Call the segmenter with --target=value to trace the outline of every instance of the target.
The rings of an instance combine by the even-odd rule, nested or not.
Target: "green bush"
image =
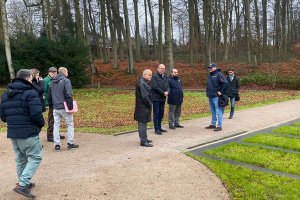
[[[40,37],[38,38],[32,35],[21,34],[17,36],[11,40],[11,44],[13,64],[14,68],[16,72],[22,68],[36,68],[41,71],[41,75],[45,77],[47,74],[47,69],[53,66],[57,67],[63,66],[68,68],[70,78],[74,87],[81,87],[90,82],[86,69],[86,67],[90,64],[89,57],[89,49],[85,47],[81,40],[74,37],[68,36],[64,36],[51,40],[44,37]],[[9,82],[9,78],[8,71],[7,67],[0,69],[0,77],[6,77],[0,79],[1,82]],[[5,56],[0,56],[0,66],[6,66],[6,60]],[[4,46],[3,44],[0,44],[0,49],[1,55],[5,55]]]
[[[283,88],[296,89],[300,87],[300,79],[295,77],[288,76],[280,74],[281,75],[272,74],[268,74],[256,72],[257,73],[250,74],[246,76],[241,77],[241,84],[245,85],[250,84],[254,84],[260,86],[271,86],[275,88],[281,87]]]

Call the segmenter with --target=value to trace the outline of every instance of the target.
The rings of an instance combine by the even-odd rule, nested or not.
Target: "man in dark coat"
[[[175,129],[175,127],[179,128],[183,128],[183,126],[179,124],[179,120],[181,113],[181,108],[183,101],[183,94],[182,85],[181,81],[178,76],[178,70],[176,69],[172,69],[171,77],[168,78],[169,85],[170,89],[170,92],[168,96],[169,112],[169,128],[171,129]]]
[[[155,130],[155,134],[162,135],[162,132],[167,132],[167,131],[161,128],[161,124],[164,114],[164,110],[166,98],[168,96],[169,92],[169,87],[168,80],[164,73],[165,73],[165,66],[162,64],[160,64],[157,69],[157,73],[155,73],[153,77],[151,82],[151,86],[153,102],[153,121]]]
[[[60,127],[62,119],[64,119],[66,123],[67,127],[67,139],[68,139],[67,143],[68,149],[75,149],[80,146],[74,143],[74,129],[73,112],[67,112],[65,108],[64,101],[69,110],[73,110],[73,103],[72,86],[71,82],[68,78],[68,69],[64,67],[60,67],[58,70],[59,74],[54,78],[50,86],[48,99],[49,101],[49,106],[53,105],[54,128],[53,127],[54,144],[56,152],[61,150],[60,131]]]
[[[227,81],[224,75],[220,72],[221,70],[217,68],[217,64],[213,63],[208,66],[209,72],[207,83],[206,92],[206,94],[209,99],[210,110],[212,115],[212,118],[211,125],[210,125],[204,128],[209,129],[214,129],[214,131],[221,131],[222,129],[222,123],[223,119],[224,107],[220,107],[219,104],[219,97],[221,97],[221,95],[226,95],[228,82]]]
[[[148,147],[152,147],[153,145],[149,143],[153,142],[147,138],[147,122],[151,122],[151,106],[152,108],[151,93],[150,83],[152,76],[152,71],[148,69],[147,69],[143,71],[143,75],[141,79],[139,79],[136,85],[136,90],[135,94],[136,98],[135,110],[134,114],[134,118],[138,123],[138,129],[140,141],[140,145],[143,146]]]
[[[7,123],[7,138],[11,139],[16,158],[16,165],[18,180],[18,185],[12,190],[24,196],[31,198],[36,198],[31,192],[31,188],[36,184],[29,182],[35,173],[42,159],[42,146],[39,137],[40,132],[45,123],[42,112],[42,104],[38,94],[32,84],[32,79],[33,77],[31,71],[27,69],[22,69],[17,72],[16,80],[15,78],[7,87],[7,91],[2,95],[0,107],[0,116],[2,121]]]
[[[238,76],[237,78],[233,69],[229,70],[228,73],[227,79],[228,83],[227,94],[230,99],[231,110],[230,113],[229,119],[232,119],[234,114],[235,104],[235,98],[236,96],[239,92],[240,86],[240,82],[238,78]]]

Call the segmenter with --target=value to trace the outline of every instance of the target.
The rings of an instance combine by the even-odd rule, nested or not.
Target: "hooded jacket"
[[[52,106],[53,104],[53,108],[57,110],[64,109],[65,109],[64,104],[65,101],[67,105],[69,110],[72,110],[73,108],[72,88],[71,82],[66,76],[62,74],[58,74],[52,81],[52,82],[49,89],[49,94],[48,98],[49,102],[49,106]]]
[[[16,79],[11,83],[7,85],[7,91],[3,94],[1,98],[0,111],[0,116],[2,121],[7,123],[7,138],[19,138],[24,139],[37,136],[40,132],[45,123],[42,112],[42,105],[39,96],[36,91],[34,87],[31,83],[26,80],[22,79]]]
[[[213,72],[210,72],[210,74],[208,76],[206,91],[206,93],[207,97],[212,98],[217,97],[217,91],[220,91],[221,93],[226,95],[228,82],[225,77],[220,71],[222,70],[218,69]]]

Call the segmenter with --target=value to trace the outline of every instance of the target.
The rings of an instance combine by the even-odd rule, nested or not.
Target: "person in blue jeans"
[[[210,125],[204,128],[209,129],[214,129],[214,131],[221,131],[222,129],[222,124],[224,111],[224,107],[220,107],[219,104],[219,97],[222,95],[226,95],[227,88],[228,82],[225,77],[215,63],[213,63],[208,66],[209,72],[206,89],[206,94],[209,100],[210,111],[212,115],[212,120]]]
[[[2,121],[7,123],[7,138],[11,139],[16,158],[16,165],[18,180],[18,182],[13,190],[18,193],[29,198],[36,198],[31,192],[31,190],[36,184],[29,182],[37,170],[39,165],[42,160],[42,146],[39,137],[40,132],[45,123],[42,112],[43,107],[38,94],[32,82],[33,76],[31,71],[27,69],[22,69],[17,72],[16,80],[15,78],[7,87],[7,91],[1,96],[0,113],[0,117]]]
[[[235,98],[236,96],[239,92],[240,86],[240,82],[239,78],[235,75],[235,73],[233,69],[230,69],[228,72],[228,76],[226,77],[228,82],[227,94],[230,99],[230,104],[231,106],[229,119],[232,119],[234,114],[235,107],[235,103],[236,99]]]
[[[165,74],[165,65],[161,64],[158,65],[157,71],[152,78],[151,84],[151,88],[153,105],[153,121],[155,130],[155,134],[160,135],[162,135],[162,132],[167,132],[166,130],[162,129],[161,125],[164,114],[164,110],[166,98],[170,92],[168,80]]]

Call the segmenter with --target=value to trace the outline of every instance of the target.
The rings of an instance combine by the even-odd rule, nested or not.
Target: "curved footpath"
[[[110,136],[82,133],[75,135],[75,140],[81,147],[76,150],[67,150],[64,140],[61,152],[55,152],[52,143],[46,142],[45,133],[41,134],[44,147],[43,161],[37,173],[32,180],[36,185],[32,192],[41,200],[54,199],[105,199],[148,200],[156,199],[171,200],[193,199],[197,200],[202,199],[216,200],[229,199],[229,195],[221,181],[201,163],[197,162],[181,153],[188,147],[211,140],[244,131],[253,131],[300,117],[300,99],[236,112],[234,120],[228,120],[228,114],[224,114],[224,124],[223,131],[219,132],[203,129],[211,122],[209,117],[184,122],[185,129],[170,130],[162,136],[155,135],[152,130],[148,130],[148,137],[153,140],[154,148],[140,147],[137,133],[115,136]],[[12,191],[16,181],[14,154],[10,140],[6,139],[6,134],[0,134],[0,199],[7,200],[25,199]]]

